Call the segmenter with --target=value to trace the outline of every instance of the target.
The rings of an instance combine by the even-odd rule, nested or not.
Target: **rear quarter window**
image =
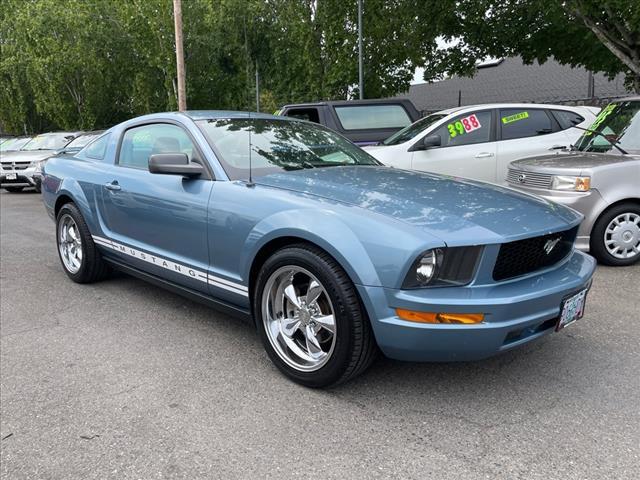
[[[83,155],[88,158],[99,160],[103,160],[104,159],[110,136],[110,134],[105,134],[87,145],[83,150]]]
[[[339,120],[344,130],[384,129],[389,128],[404,128],[412,123],[411,119],[404,107],[400,105],[356,105],[352,106],[338,106],[334,107]]]
[[[576,113],[571,111],[561,110],[551,110],[552,114],[558,122],[562,130],[568,129],[580,124],[585,120],[582,116]]]

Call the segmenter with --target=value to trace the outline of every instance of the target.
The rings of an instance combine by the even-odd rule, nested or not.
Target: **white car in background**
[[[596,107],[577,107],[557,105],[529,104],[505,104],[479,105],[453,108],[428,115],[396,133],[379,145],[364,147],[367,152],[386,165],[398,168],[431,172],[497,183],[505,183],[509,163],[518,159],[567,148],[579,139],[583,131],[576,127],[587,128],[593,123],[600,109]]]

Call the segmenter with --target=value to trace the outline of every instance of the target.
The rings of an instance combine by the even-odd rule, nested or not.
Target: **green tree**
[[[445,73],[472,74],[477,61],[488,56],[521,56],[525,62],[538,61],[542,63],[551,57],[563,64],[583,67],[594,72],[602,72],[611,77],[621,73],[626,74],[627,84],[636,91],[640,91],[640,2],[625,0],[567,0],[560,2],[544,0],[505,0],[498,2],[487,0],[448,0],[440,7],[449,13],[442,23],[443,36],[448,40],[453,41],[453,45],[443,50],[429,51],[425,57],[425,80],[440,78]]]

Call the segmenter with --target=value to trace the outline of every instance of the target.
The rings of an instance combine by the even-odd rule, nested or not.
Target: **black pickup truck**
[[[382,99],[380,100],[333,101],[286,105],[279,111],[279,115],[294,117],[322,124],[343,135],[355,143],[362,146],[379,143],[394,133],[419,119],[421,115],[409,99]]]

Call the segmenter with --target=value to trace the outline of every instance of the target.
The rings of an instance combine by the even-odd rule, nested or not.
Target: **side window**
[[[85,147],[84,151],[84,155],[89,158],[100,160],[104,159],[105,154],[108,143],[110,138],[110,134],[107,134],[97,139]]]
[[[488,142],[491,140],[491,128],[492,112],[488,110],[464,114],[454,118],[443,125],[430,135],[439,135],[441,140],[441,147],[445,147],[467,145]]]
[[[547,134],[553,131],[551,120],[547,113],[543,110],[537,109],[500,109],[500,123],[502,134],[501,139],[506,140],[529,137]]]
[[[310,121],[316,123],[320,123],[318,108],[294,108],[296,109],[291,109],[286,112],[285,116],[291,117],[304,120]]]
[[[372,105],[340,106],[335,106],[335,111],[344,130],[403,128],[413,123],[403,105],[391,104],[374,104]]]
[[[118,164],[127,167],[143,169],[147,169],[149,157],[154,154],[163,153],[185,153],[191,161],[195,152],[195,147],[186,132],[180,127],[170,124],[152,124],[131,128],[125,132],[121,143]]]
[[[582,116],[576,113],[571,111],[561,110],[550,110],[560,125],[562,130],[570,128],[580,124],[585,120]]]

